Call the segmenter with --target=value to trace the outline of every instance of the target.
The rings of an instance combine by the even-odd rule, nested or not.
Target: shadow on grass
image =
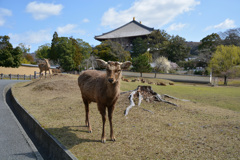
[[[29,83],[23,86],[23,87],[27,87],[32,85],[38,82],[39,80],[40,82],[40,79],[36,79],[34,80],[33,80]]]
[[[240,84],[231,84],[231,83],[227,85],[221,84],[217,85],[219,86],[226,87],[240,87]]]
[[[69,149],[75,146],[76,145],[83,143],[90,142],[101,142],[100,140],[90,139],[82,138],[77,136],[75,132],[82,132],[86,134],[91,134],[86,131],[86,127],[84,126],[65,126],[61,128],[47,128],[46,130],[56,138],[62,144],[68,149]]]

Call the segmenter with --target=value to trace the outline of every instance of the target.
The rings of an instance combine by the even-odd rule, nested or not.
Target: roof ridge
[[[144,25],[140,23],[135,20],[133,20],[129,22],[124,25],[121,26],[111,31],[104,33],[101,35],[95,36],[95,40],[97,37],[103,36],[107,34],[111,33],[125,27],[126,26],[132,23],[134,23],[139,26],[143,28],[148,30],[149,31],[153,31],[154,29],[155,28],[151,28]]]
[[[147,26],[142,24],[143,23],[140,23],[135,20],[131,21],[135,23],[140,26],[141,26],[146,29],[151,30],[151,31],[155,29],[153,28],[151,28]]]

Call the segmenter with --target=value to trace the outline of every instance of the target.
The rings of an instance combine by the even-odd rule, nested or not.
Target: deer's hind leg
[[[40,70],[39,77],[40,75],[40,79],[41,79],[43,75],[42,74],[42,70]]]
[[[48,70],[49,72],[50,78],[52,78],[51,75],[50,69]]]
[[[85,123],[88,128],[89,133],[92,133],[92,130],[89,119],[89,102],[85,99],[83,97],[83,101],[85,106],[85,112],[86,116]]]

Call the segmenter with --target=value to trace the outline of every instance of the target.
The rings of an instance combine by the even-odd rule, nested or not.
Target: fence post
[[[1,73],[1,79],[3,79],[3,73]]]
[[[32,75],[30,73],[30,80],[32,80]]]
[[[17,80],[19,80],[19,74],[17,74]]]
[[[36,79],[37,73],[38,72],[34,71],[34,79]]]
[[[9,75],[10,81],[12,79],[12,75],[10,73]]]
[[[26,75],[24,73],[24,80],[26,80]]]

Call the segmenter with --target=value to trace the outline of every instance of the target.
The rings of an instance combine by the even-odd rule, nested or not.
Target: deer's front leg
[[[114,135],[112,122],[112,118],[114,107],[115,106],[111,106],[109,107],[108,108],[108,115],[110,126],[110,138],[113,142],[114,141],[116,140]]]
[[[102,120],[103,126],[102,131],[102,135],[101,139],[102,143],[105,143],[106,142],[105,133],[105,129],[106,115],[106,109],[104,105],[104,107],[102,106],[98,106],[99,108],[99,110],[102,116]]]

